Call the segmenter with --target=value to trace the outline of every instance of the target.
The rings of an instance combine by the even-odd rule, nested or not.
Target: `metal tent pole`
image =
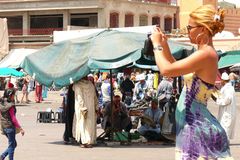
[[[113,140],[113,132],[114,128],[113,123],[113,106],[114,108],[113,103],[113,90],[112,75],[112,69],[110,69],[110,85],[111,91],[110,95],[111,99],[111,123],[110,136],[110,140]]]

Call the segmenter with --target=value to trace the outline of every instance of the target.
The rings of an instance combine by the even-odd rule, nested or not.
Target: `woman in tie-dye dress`
[[[210,5],[205,5],[198,8],[191,13],[190,16],[187,28],[188,33],[191,43],[198,45],[198,50],[188,57],[177,62],[171,54],[167,41],[167,37],[162,33],[160,28],[156,27],[151,37],[154,48],[154,54],[156,62],[162,75],[173,77],[183,75],[184,83],[184,88],[182,92],[177,106],[176,115],[177,130],[176,145],[176,160],[210,160],[229,159],[233,159],[230,154],[229,143],[225,132],[215,117],[207,110],[207,102],[210,97],[213,90],[218,68],[217,64],[218,62],[218,56],[213,46],[212,37],[217,33],[222,31],[224,27],[224,10],[216,10]]]

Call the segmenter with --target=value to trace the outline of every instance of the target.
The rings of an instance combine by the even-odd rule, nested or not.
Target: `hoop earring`
[[[209,36],[208,38],[207,34],[201,33],[199,33],[195,39],[196,40],[196,44],[199,45],[205,45],[209,43]]]

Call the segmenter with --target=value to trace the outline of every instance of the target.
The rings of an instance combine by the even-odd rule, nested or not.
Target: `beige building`
[[[202,5],[207,4],[211,4],[215,6],[217,6],[217,0],[194,0],[190,2],[189,0],[178,0],[177,3],[177,4],[179,7],[180,12],[179,15],[180,23],[180,27],[181,29],[185,27],[188,23],[189,15],[193,10]]]
[[[189,0],[178,0],[177,3],[178,1],[177,5],[179,6],[179,13],[180,25],[179,25],[181,29],[185,27],[187,25],[189,16],[189,13],[196,8],[204,4],[211,4],[215,6],[216,8],[218,5],[218,1],[216,0],[197,0],[191,1],[191,5],[189,5]],[[229,6],[226,6],[225,27],[224,31],[229,31],[233,33],[236,37],[237,36],[240,34],[240,8],[233,8],[235,7],[230,8]],[[232,4],[232,6],[236,6],[234,5]]]
[[[169,1],[155,2],[151,2],[139,0],[50,0],[7,0],[3,1],[0,1],[0,17],[6,17],[8,20],[9,35],[36,35],[51,34],[55,30],[66,30],[70,26],[78,26],[90,28],[122,27],[141,26],[159,24],[163,30],[170,32],[172,29],[177,28],[179,24],[178,19],[179,10],[176,4],[169,3]]]
[[[232,32],[235,36],[239,36],[240,34],[240,8],[235,8],[229,9],[231,8],[227,9],[226,10],[225,25],[225,30]]]
[[[169,32],[177,28],[185,29],[185,27],[188,23],[189,13],[194,9],[204,4],[212,4],[217,7],[217,0],[197,0],[191,1],[191,5],[189,4],[189,0],[0,0],[0,18],[8,18],[8,24],[10,48],[41,48],[52,43],[52,34],[55,30],[59,31],[77,28],[105,28],[141,26],[160,24],[160,26],[164,31]],[[239,9],[227,9],[226,22],[225,30],[230,31],[238,36],[240,23],[240,14]]]

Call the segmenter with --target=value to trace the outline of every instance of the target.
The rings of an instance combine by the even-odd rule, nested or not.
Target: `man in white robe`
[[[83,79],[82,79],[73,85],[73,89],[75,93],[75,106],[76,126],[76,137],[75,137],[77,141],[82,143],[81,147],[87,148],[91,148],[94,143],[95,145],[96,141],[96,123],[98,107],[98,102],[96,94],[95,87],[90,81]]]
[[[216,102],[219,106],[218,119],[223,128],[224,128],[229,139],[232,139],[234,136],[235,129],[236,123],[237,110],[235,96],[235,92],[234,88],[231,84],[229,77],[229,75],[225,72],[224,72],[221,77],[223,85],[225,85],[221,88],[220,92],[220,96],[218,96]]]
[[[149,89],[153,89],[153,87],[154,75],[151,70],[149,70],[149,73],[147,75],[147,84]]]

